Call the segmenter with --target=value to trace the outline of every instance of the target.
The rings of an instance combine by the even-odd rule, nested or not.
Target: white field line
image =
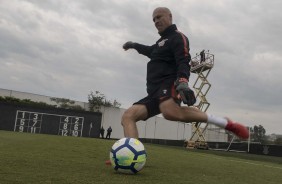
[[[274,166],[266,164],[258,163],[256,163],[248,161],[236,160],[232,159],[222,158],[214,156],[210,156],[205,154],[200,154],[201,156],[206,157],[207,157],[220,160],[226,160],[232,162],[242,163],[252,165],[260,166],[269,168],[278,169],[282,170],[282,167]]]

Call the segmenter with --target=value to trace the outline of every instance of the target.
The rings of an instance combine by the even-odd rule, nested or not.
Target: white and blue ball
[[[138,140],[134,138],[122,138],[114,143],[110,152],[110,157],[111,163],[115,170],[119,172],[133,174],[135,174],[141,170],[144,166],[146,162],[147,155],[143,144]]]

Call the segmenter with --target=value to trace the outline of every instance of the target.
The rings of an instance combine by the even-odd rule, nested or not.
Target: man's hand
[[[131,41],[126,42],[123,46],[123,49],[126,50],[133,48],[134,48],[135,43]]]
[[[193,106],[191,105],[195,104],[196,100],[193,90],[191,90],[188,86],[188,80],[185,78],[181,78],[177,79],[175,83],[176,87],[176,90],[179,94],[184,104],[187,104],[189,106]]]

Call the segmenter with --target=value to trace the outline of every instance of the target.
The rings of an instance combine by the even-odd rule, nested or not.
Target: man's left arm
[[[179,33],[172,41],[171,46],[174,56],[177,68],[177,78],[185,78],[188,80],[189,80],[190,74],[190,66],[189,61],[190,63],[191,57],[189,51],[189,42],[187,38],[181,33]]]
[[[177,92],[179,93],[183,102],[189,106],[193,105],[196,101],[195,96],[193,91],[189,88],[188,83],[190,75],[190,66],[189,61],[190,63],[191,57],[189,51],[189,42],[187,38],[181,33],[179,33],[172,42],[171,49],[172,47],[177,68],[177,80],[175,81],[176,87]]]

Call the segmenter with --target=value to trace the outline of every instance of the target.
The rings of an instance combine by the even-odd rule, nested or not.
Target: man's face
[[[153,19],[155,26],[157,29],[159,33],[161,33],[168,27],[172,24],[172,18],[170,12],[167,11],[163,9],[156,9],[153,13]]]

